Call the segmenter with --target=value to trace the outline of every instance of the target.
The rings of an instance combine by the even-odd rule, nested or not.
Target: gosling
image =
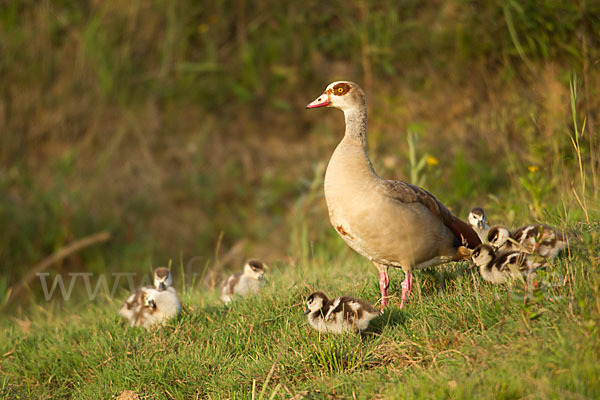
[[[143,286],[139,288],[131,294],[122,306],[119,312],[121,316],[129,320],[130,326],[142,326],[147,327],[153,324],[146,315],[150,313],[154,315],[152,321],[161,319],[166,315],[170,318],[179,314],[181,307],[176,291],[172,286],[172,280],[170,272],[166,267],[159,267],[154,272],[154,286]],[[172,303],[177,310],[175,314],[170,310]],[[158,298],[158,304],[156,303],[155,298]]]
[[[479,207],[474,207],[470,212],[467,219],[468,223],[471,227],[478,235],[482,243],[485,243],[487,240],[488,232],[490,228],[487,224],[487,220],[486,215],[483,209]]]
[[[506,283],[509,278],[516,278],[525,274],[534,272],[546,266],[546,260],[538,258],[534,255],[516,251],[505,252],[499,254],[495,252],[491,245],[483,244],[475,249],[472,254],[472,259],[475,265],[479,267],[480,273],[483,279],[494,284],[501,284]],[[511,268],[512,265],[517,268]]]
[[[135,325],[143,327],[147,329],[155,325],[162,325],[169,320],[177,317],[181,311],[181,305],[175,290],[171,285],[164,290],[150,289],[143,292],[142,297],[143,305],[140,310],[135,316]]]
[[[235,295],[242,297],[245,297],[251,295],[255,295],[259,293],[265,272],[263,262],[256,260],[249,260],[245,265],[242,273],[233,274],[223,281],[221,288],[221,292],[220,299],[227,304],[231,302]]]
[[[383,314],[364,300],[345,296],[336,298],[331,300],[322,292],[314,292],[307,299],[307,308],[303,314],[308,314],[308,321],[311,327],[322,333],[330,333],[339,334],[345,332],[358,332],[367,329],[371,320]]]
[[[553,260],[559,252],[563,250],[567,244],[567,239],[564,234],[544,225],[537,224],[526,225],[511,232],[506,228],[502,226],[496,226],[490,229],[488,233],[488,241],[497,252],[501,252],[518,251],[535,254],[545,258],[549,261]]]

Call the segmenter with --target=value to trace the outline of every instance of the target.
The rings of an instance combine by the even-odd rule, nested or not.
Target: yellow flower
[[[200,34],[205,34],[209,29],[209,25],[204,23],[201,23],[198,27],[197,29]]]
[[[539,167],[534,165],[530,165],[529,167],[528,165],[528,169],[530,173],[534,173],[538,171],[539,169]]]
[[[431,166],[435,166],[439,164],[439,163],[438,159],[432,156],[427,156],[426,161],[427,165]]]

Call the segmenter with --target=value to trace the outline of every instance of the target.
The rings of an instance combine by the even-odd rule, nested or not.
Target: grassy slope
[[[0,136],[0,201],[0,304],[26,268],[74,239],[106,228],[114,234],[114,242],[71,257],[52,271],[137,271],[174,256],[210,255],[225,231],[223,250],[245,244],[260,255],[300,257],[303,262],[276,265],[261,297],[223,308],[207,280],[194,290],[183,294],[184,312],[179,320],[155,334],[125,327],[115,314],[125,295],[92,303],[69,302],[64,309],[43,303],[23,312],[33,320],[0,319],[0,398],[105,398],[129,388],[148,398],[244,398],[263,389],[267,397],[325,397],[405,397],[564,398],[598,397],[598,232],[574,242],[573,255],[559,260],[560,285],[525,308],[511,299],[510,289],[486,285],[464,265],[418,272],[419,285],[411,304],[400,312],[396,299],[369,336],[326,337],[309,330],[302,312],[302,299],[314,288],[338,295],[355,294],[373,302],[378,296],[375,268],[348,250],[327,226],[320,170],[340,135],[339,113],[302,114],[295,109],[315,97],[329,79],[350,78],[371,86],[370,151],[378,171],[387,177],[427,177],[425,186],[458,212],[479,203],[505,223],[539,220],[570,226],[584,217],[568,185],[585,197],[570,137],[580,132],[591,220],[598,220],[597,81],[597,5],[564,0],[541,7],[532,0],[519,7],[500,1],[483,4],[449,0],[424,8],[414,1],[398,11],[396,3],[355,2],[311,3],[314,13],[301,12],[281,2],[241,2],[230,10],[222,0],[207,8],[197,2],[135,2],[37,2],[31,9],[14,2],[0,11],[0,48],[12,57],[0,58]],[[426,153],[439,158],[440,167],[407,165],[406,130],[422,134],[415,161]],[[568,84],[572,71],[584,80],[573,106],[580,125],[572,129]],[[399,293],[400,272],[392,275],[392,293]],[[335,68],[324,76],[324,60],[335,60]],[[268,373],[281,354],[267,385]]]
[[[546,279],[556,286],[525,308],[511,298],[511,288],[485,284],[466,263],[417,273],[418,287],[408,307],[399,311],[397,298],[367,335],[324,336],[310,330],[303,315],[303,298],[317,288],[336,295],[351,294],[373,301],[377,299],[377,273],[366,261],[348,252],[334,258],[318,251],[301,263],[272,266],[268,282],[260,297],[237,302],[228,308],[219,303],[215,291],[190,290],[182,294],[184,310],[179,320],[156,332],[129,328],[116,316],[121,298],[71,307],[54,315],[44,311],[25,329],[7,323],[0,346],[1,364],[0,395],[12,398],[107,398],[129,388],[146,398],[250,398],[254,384],[257,399],[275,362],[280,358],[264,390],[264,397],[286,398],[298,394],[307,398],[336,397],[371,398],[375,396],[405,398],[441,397],[462,398],[595,398],[600,397],[598,324],[600,320],[598,256],[598,227],[581,226],[573,240],[571,255],[565,254],[556,262],[556,273]],[[398,295],[402,276],[399,271],[393,271],[391,292]],[[527,316],[540,313],[539,317],[530,320]]]

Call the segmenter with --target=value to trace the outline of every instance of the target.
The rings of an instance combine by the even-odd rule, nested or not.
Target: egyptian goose
[[[520,274],[533,272],[547,265],[546,260],[542,259],[531,254],[517,251],[512,251],[501,253],[496,253],[491,245],[483,244],[475,249],[472,254],[472,259],[475,265],[479,267],[481,276],[487,281],[496,284],[506,283],[508,277],[516,277],[514,270],[510,266],[515,266]]]
[[[498,252],[517,251],[521,251],[529,253],[533,253],[545,258],[550,261],[554,259],[558,253],[566,247],[567,243],[567,238],[563,233],[558,232],[547,226],[539,224],[533,224],[531,225],[526,225],[511,232],[506,228],[502,226],[496,226],[491,228],[488,233],[488,241]]]
[[[237,295],[243,297],[253,294],[258,294],[260,289],[262,280],[265,272],[263,262],[256,260],[249,260],[245,265],[242,273],[233,274],[223,281],[221,288],[221,294],[220,298],[223,302],[228,303],[233,299],[234,295]]]
[[[143,296],[144,292],[151,289],[155,289],[160,291],[165,290],[172,285],[172,278],[169,269],[164,267],[155,268],[154,275],[154,286],[142,286],[129,296],[120,309],[119,314],[130,321],[131,326],[135,326],[135,315],[137,315],[143,306]]]
[[[358,332],[367,329],[370,321],[381,314],[381,312],[366,302],[360,299],[345,296],[336,298],[331,300],[322,292],[314,292],[307,299],[307,308],[304,313],[308,315],[308,320],[310,325],[319,332],[326,333]]]
[[[476,232],[482,243],[487,241],[488,232],[490,228],[487,224],[487,220],[486,215],[483,209],[479,207],[474,207],[470,212],[468,216],[467,221],[471,228]]]
[[[142,301],[143,305],[138,313],[134,317],[135,320],[134,325],[141,326],[147,329],[154,325],[162,324],[168,320],[177,317],[181,311],[181,305],[175,289],[171,285],[164,290],[160,290],[152,288],[142,292]]]
[[[405,279],[402,283],[401,308],[405,303],[412,290],[412,271],[446,262],[463,260],[470,257],[470,249],[480,244],[477,234],[464,222],[455,217],[439,200],[422,188],[400,181],[382,179],[376,174],[366,152],[367,110],[366,96],[358,85],[352,82],[341,81],[331,83],[317,99],[308,104],[305,108],[334,107],[343,110],[345,117],[345,135],[335,150],[329,162],[324,179],[324,190],[331,224],[351,248],[371,261],[378,268],[382,311],[387,303],[389,283],[388,266],[401,267],[405,273]]]

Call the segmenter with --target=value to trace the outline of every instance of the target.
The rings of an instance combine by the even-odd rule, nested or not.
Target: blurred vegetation
[[[472,205],[486,206],[492,220],[513,223],[543,219],[559,213],[564,224],[597,215],[600,154],[596,126],[600,112],[600,3],[586,0],[398,1],[308,1],[300,2],[215,0],[211,2],[154,0],[0,1],[0,300],[31,266],[76,239],[104,230],[113,233],[112,241],[75,254],[52,267],[52,271],[149,271],[152,266],[200,255],[212,268],[205,281],[210,286],[220,278],[220,268],[236,268],[249,255],[272,261],[308,255],[316,245],[337,251],[348,251],[328,225],[321,182],[326,161],[343,133],[343,119],[338,111],[303,111],[304,105],[315,98],[332,79],[356,80],[367,92],[370,107],[369,150],[379,174],[406,180],[414,176],[463,218]]]

